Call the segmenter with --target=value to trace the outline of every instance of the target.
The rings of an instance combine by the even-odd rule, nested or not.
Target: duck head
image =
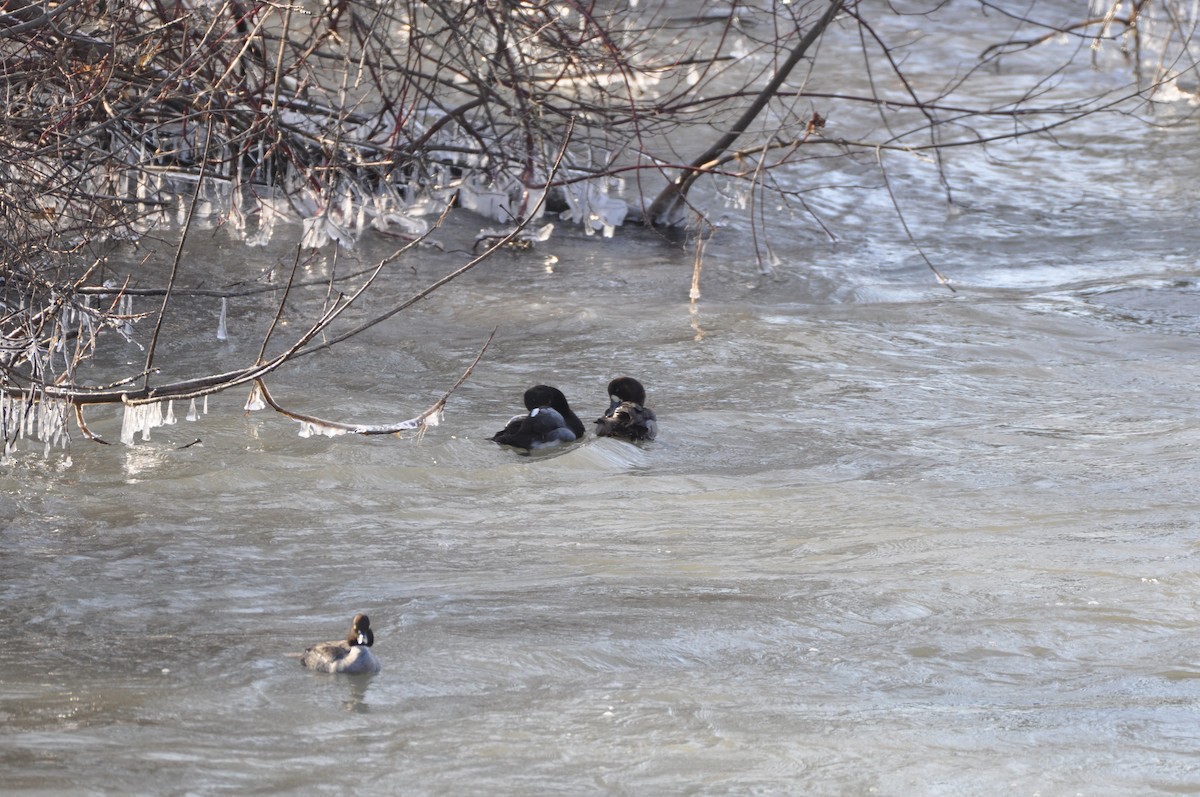
[[[523,399],[526,409],[531,412],[543,407],[550,407],[556,411],[578,439],[585,435],[585,428],[582,421],[577,417],[570,407],[565,395],[557,388],[546,385],[535,385],[525,391]]]
[[[352,646],[361,645],[368,647],[373,646],[374,638],[373,632],[370,627],[369,617],[365,614],[359,613],[354,616],[351,630],[347,638],[347,642]]]
[[[610,405],[604,415],[596,421],[596,433],[598,437],[618,437],[633,441],[654,440],[657,433],[657,422],[655,413],[644,406],[646,398],[645,389],[639,381],[631,377],[623,376],[612,380],[608,386]]]
[[[610,400],[610,409],[615,409],[620,405],[627,402],[640,406],[644,406],[646,398],[646,392],[642,384],[634,378],[626,376],[622,376],[614,379],[610,382],[607,389]]]

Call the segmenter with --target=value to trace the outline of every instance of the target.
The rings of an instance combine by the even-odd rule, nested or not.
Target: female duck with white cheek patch
[[[306,668],[329,673],[359,674],[378,673],[381,668],[380,661],[369,651],[374,641],[374,637],[368,616],[360,613],[353,618],[352,627],[346,639],[318,644],[308,648],[302,656],[301,662]]]

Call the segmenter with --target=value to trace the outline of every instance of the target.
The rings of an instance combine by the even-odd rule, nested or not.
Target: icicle
[[[248,246],[266,246],[272,238],[277,214],[274,204],[268,200],[258,200],[258,227],[255,233],[247,237],[246,242]]]
[[[21,438],[28,436],[33,438],[34,434],[35,413],[31,412],[23,412],[23,421],[21,425]]]
[[[601,231],[604,237],[612,237],[616,227],[622,225],[628,212],[627,204],[622,200],[608,196],[606,188],[590,182],[563,189],[569,209],[560,214],[561,218],[583,225],[586,234],[591,235],[597,230]]]
[[[137,431],[137,426],[140,416],[139,407],[131,404],[125,404],[120,435],[120,441],[123,445],[132,446],[134,442],[134,437]]]
[[[163,418],[161,401],[144,406],[145,413],[144,414],[142,430],[142,440],[150,440],[150,429],[163,425]]]
[[[205,395],[203,401],[203,405],[202,414],[207,415],[208,413],[208,397],[209,396]]]
[[[40,351],[36,345],[36,342],[31,342],[26,349],[24,354],[35,377],[40,378],[42,373],[41,363],[42,363]]]
[[[256,383],[248,397],[244,409],[248,412],[262,410],[267,406],[263,397],[260,386]]]
[[[319,435],[331,438],[349,433],[349,430],[325,425],[317,422],[305,421],[300,421],[299,437],[303,438],[307,438],[315,435]]]
[[[224,341],[228,339],[227,326],[227,297],[222,297],[221,302],[221,306],[216,336],[219,341]]]
[[[359,235],[365,229],[368,209],[366,203],[358,203],[356,216],[354,224],[354,232]]]
[[[95,333],[92,316],[90,312],[82,314],[81,318],[86,332],[85,340],[94,341]],[[85,306],[89,309],[91,309],[90,297],[85,297]]]
[[[164,424],[162,401],[151,404],[136,405],[132,404],[126,404],[121,427],[120,440],[123,445],[132,446],[139,432],[143,440],[149,440],[150,430]]]
[[[64,412],[63,402],[44,398],[38,402],[36,409],[37,417],[37,437],[47,444],[47,455],[51,446],[59,444],[64,425],[63,411]]]
[[[138,200],[136,207],[138,217],[143,216],[146,212],[147,206],[145,201],[149,195],[148,185],[148,181],[144,173],[139,171],[135,186],[136,188],[135,194]],[[145,159],[145,153],[144,148],[138,148],[142,150],[141,157]]]
[[[190,422],[194,422],[198,420],[197,408],[195,399],[193,398],[190,403],[189,410],[186,416],[186,420]]]
[[[11,426],[19,420],[19,402],[14,398],[9,397],[5,395],[5,415],[6,427]]]
[[[65,417],[61,414],[66,408],[59,408],[57,411],[59,414],[57,418],[53,435],[50,442],[53,447],[65,449],[69,447],[70,437],[69,430],[65,422]]]
[[[166,414],[163,421],[164,425],[173,425],[177,423],[173,408],[173,401],[168,401]]]
[[[121,333],[127,340],[132,338],[133,332],[132,320],[133,310],[132,296],[128,294],[124,294],[119,303],[118,314],[125,317],[121,326]]]
[[[245,201],[242,179],[242,159],[238,159],[238,173],[236,178],[232,181],[230,202],[227,214],[229,221],[229,227],[233,230],[244,240],[247,229],[246,217],[243,211]]]
[[[70,332],[69,326],[70,320],[68,316],[69,312],[69,308],[65,308],[60,314],[58,320],[59,321],[54,350],[61,353],[65,351],[66,342],[69,338]]]
[[[302,247],[306,249],[318,249],[323,247],[329,240],[322,217],[310,217],[302,220]]]

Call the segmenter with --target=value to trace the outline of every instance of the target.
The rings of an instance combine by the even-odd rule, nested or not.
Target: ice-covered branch
[[[467,379],[481,360],[496,335],[494,328],[477,355],[460,377],[432,406],[417,416],[403,421],[381,424],[363,424],[323,419],[286,409],[273,398],[262,379],[256,379],[254,391],[246,405],[249,409],[257,407],[259,399],[275,411],[300,423],[300,436],[305,437],[316,435],[331,437],[346,434],[355,434],[367,436],[382,435],[397,435],[406,431],[417,431],[420,435],[426,428],[438,425],[448,399]]]

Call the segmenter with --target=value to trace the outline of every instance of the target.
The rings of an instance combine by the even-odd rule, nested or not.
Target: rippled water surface
[[[780,265],[762,274],[737,217],[711,241],[696,307],[687,304],[693,256],[671,243],[632,229],[603,244],[565,231],[534,253],[503,254],[394,320],[269,380],[279,401],[313,415],[377,423],[411,417],[433,404],[498,326],[496,342],[423,439],[298,437],[296,423],[268,411],[244,415],[244,395],[219,395],[199,421],[159,429],[131,448],[74,442],[69,460],[32,451],[6,467],[0,499],[0,761],[6,794],[495,794],[1128,795],[1200,793],[1200,656],[1197,652],[1199,282],[1196,273],[1194,124],[1158,129],[1099,119],[1056,148],[1007,165],[962,152],[949,165],[966,184],[952,213],[920,181],[905,184],[932,199],[908,220],[957,293],[938,286],[885,208],[830,196],[824,209],[840,235],[833,244],[797,218],[772,231]],[[561,386],[586,421],[605,407],[604,384],[619,372],[642,377],[661,422],[661,438],[642,447],[596,438],[528,458],[487,442],[537,381]],[[253,360],[277,296],[233,301],[228,342],[215,341],[216,306],[180,310],[160,359],[187,375]],[[307,673],[295,657],[308,644],[342,635],[356,610],[371,614],[384,672],[364,679]],[[461,262],[461,254],[422,251],[389,270],[371,309],[416,291]],[[191,266],[219,284],[242,272],[247,254],[218,235],[195,244]],[[88,419],[97,433],[116,440],[120,419],[99,409]],[[133,346],[108,355],[117,367],[145,357]],[[367,263],[388,245],[369,241],[354,255]]]

